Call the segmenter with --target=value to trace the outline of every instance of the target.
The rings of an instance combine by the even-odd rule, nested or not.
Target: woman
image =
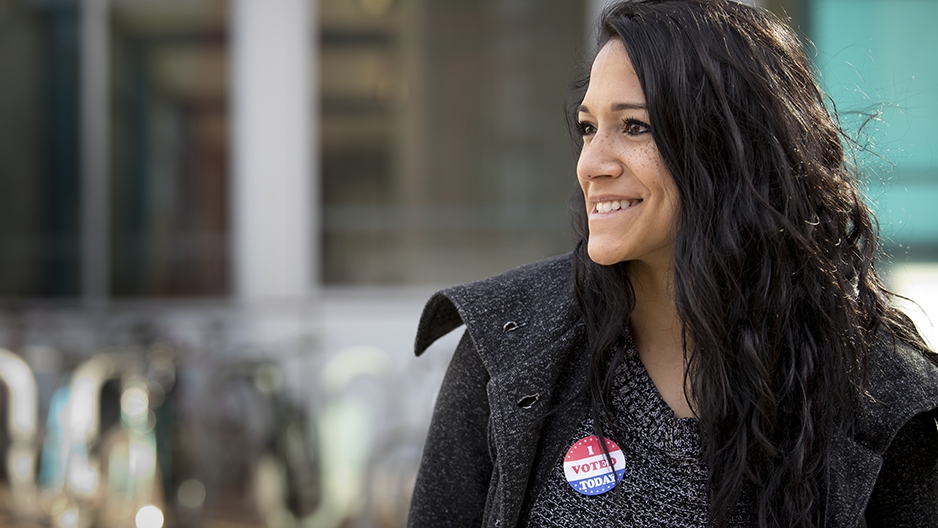
[[[768,12],[726,0],[651,0],[619,3],[605,11],[586,90],[571,113],[582,140],[577,172],[580,188],[573,220],[583,236],[573,254],[526,266],[497,277],[443,291],[429,301],[418,329],[417,352],[462,323],[467,327],[440,392],[411,506],[410,526],[878,526],[938,526],[938,366],[914,327],[893,305],[874,268],[876,227],[846,163],[839,127],[827,111],[795,34]]]

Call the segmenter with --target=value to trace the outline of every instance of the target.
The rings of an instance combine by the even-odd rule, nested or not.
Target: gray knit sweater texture
[[[535,502],[527,526],[531,528],[584,526],[628,526],[638,528],[668,526],[707,527],[709,502],[707,468],[701,461],[702,447],[697,421],[693,418],[676,418],[650,379],[634,347],[629,345],[615,376],[612,403],[619,422],[615,429],[604,423],[604,435],[616,442],[625,456],[625,474],[615,488],[603,494],[592,496],[580,494],[569,485],[564,474],[562,459],[558,461],[545,486]],[[752,493],[746,493],[730,526],[737,527],[753,526]],[[594,434],[593,420],[587,412],[569,443],[573,445],[577,440]]]

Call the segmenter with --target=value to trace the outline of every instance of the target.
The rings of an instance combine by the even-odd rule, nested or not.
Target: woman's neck
[[[673,286],[673,268],[654,268],[637,262],[630,264],[629,277],[635,296],[635,305],[630,318],[630,328],[640,358],[663,399],[671,408],[677,417],[689,417],[694,415],[692,408],[685,396],[685,378],[686,362],[681,321],[676,309]]]
[[[639,334],[641,339],[659,344],[672,344],[666,349],[677,348],[683,358],[681,346],[681,323],[678,315],[674,298],[673,277],[673,267],[665,269],[654,267],[638,262],[633,262],[629,264],[628,273],[635,297],[635,305],[632,312],[630,322],[633,333]]]

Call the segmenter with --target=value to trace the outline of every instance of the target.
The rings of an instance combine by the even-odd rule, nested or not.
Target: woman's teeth
[[[606,213],[630,207],[640,200],[617,200],[613,201],[596,203],[595,207],[595,211],[601,213]]]

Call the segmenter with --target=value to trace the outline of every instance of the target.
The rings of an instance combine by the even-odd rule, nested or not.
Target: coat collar
[[[476,349],[490,376],[487,390],[490,403],[498,482],[493,503],[498,509],[492,512],[504,527],[517,524],[525,501],[530,479],[543,470],[537,459],[538,447],[544,444],[541,434],[545,421],[576,427],[577,420],[569,417],[586,410],[581,400],[565,407],[555,414],[548,415],[549,411],[572,399],[585,378],[586,362],[581,360],[585,349],[584,327],[573,289],[572,272],[570,254],[525,266],[493,278],[444,290],[431,297],[421,318],[415,348],[418,356],[436,339],[464,323]],[[564,432],[549,427],[552,437]]]
[[[918,351],[892,337],[884,337],[877,342],[870,353],[865,389],[857,404],[855,429],[852,435],[843,434],[834,439],[831,447],[833,454],[830,462],[827,518],[829,526],[862,526],[862,515],[871,496],[883,463],[883,457],[899,430],[916,415],[938,408],[938,367]]]

